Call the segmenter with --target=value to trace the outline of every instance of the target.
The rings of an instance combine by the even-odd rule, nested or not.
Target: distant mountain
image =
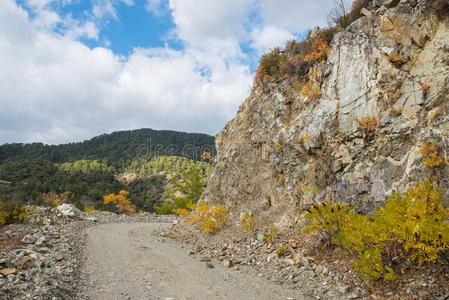
[[[175,156],[182,156],[197,160],[200,159],[201,153],[205,151],[215,153],[214,137],[206,134],[188,133],[164,130],[138,129],[139,130],[120,131],[109,134],[104,134],[82,142],[57,145],[48,145],[40,143],[20,144],[21,143],[0,145],[0,163],[10,160],[37,159],[45,159],[55,163],[69,162],[83,159],[98,160],[103,161],[116,167],[125,165],[130,161],[137,158],[149,159],[149,158],[162,155]]]

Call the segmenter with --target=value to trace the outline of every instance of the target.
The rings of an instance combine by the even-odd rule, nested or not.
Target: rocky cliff
[[[376,1],[362,11],[363,15],[346,29],[334,35],[326,61],[316,66],[320,76],[310,76],[320,87],[320,96],[313,101],[304,96],[300,89],[292,91],[286,82],[270,83],[255,83],[251,94],[240,108],[236,116],[216,138],[217,154],[215,170],[210,178],[205,198],[211,201],[222,202],[238,211],[252,211],[261,216],[291,216],[293,212],[319,201],[338,200],[354,204],[366,212],[384,201],[386,196],[395,190],[403,190],[412,183],[430,175],[438,175],[441,185],[447,189],[447,168],[436,168],[430,171],[423,166],[422,146],[431,143],[436,144],[443,157],[447,148],[449,129],[448,109],[449,73],[449,22],[447,17],[438,17],[431,1],[402,0],[398,1]]]

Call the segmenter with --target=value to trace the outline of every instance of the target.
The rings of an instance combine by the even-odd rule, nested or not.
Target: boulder
[[[76,217],[80,216],[81,212],[81,210],[80,210],[73,205],[71,204],[63,203],[65,204],[60,205],[58,208],[59,213],[63,215],[65,217]]]

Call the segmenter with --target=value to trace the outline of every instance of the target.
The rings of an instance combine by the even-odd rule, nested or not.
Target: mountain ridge
[[[160,155],[183,156],[196,160],[200,159],[202,152],[206,151],[211,153],[215,153],[214,137],[207,134],[199,133],[191,133],[168,130],[156,130],[148,128],[131,130],[117,131],[110,133],[105,133],[83,141],[56,145],[50,145],[42,143],[8,143],[0,145],[0,163],[12,159],[35,158],[44,158],[55,163],[74,161],[81,159],[103,160],[116,165],[117,161],[137,158],[142,157],[149,158]]]

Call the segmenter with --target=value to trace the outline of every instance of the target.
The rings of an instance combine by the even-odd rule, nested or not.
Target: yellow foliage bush
[[[69,192],[65,192],[61,194],[59,194],[53,191],[50,192],[41,194],[41,197],[45,205],[53,207],[57,207],[61,205],[62,203],[67,202],[70,195],[70,193]]]
[[[432,169],[444,166],[447,162],[442,153],[442,151],[440,147],[437,143],[430,143],[423,145],[420,149],[421,154],[423,157],[423,162],[426,167],[430,169]]]
[[[241,216],[239,225],[241,229],[242,230],[248,232],[252,232],[256,229],[257,223],[256,218],[250,213],[246,213]]]
[[[278,235],[278,228],[274,225],[273,225],[264,233],[263,240],[268,243],[275,243],[277,239]]]
[[[276,249],[276,254],[279,256],[284,256],[288,254],[289,252],[289,248],[285,245],[281,244],[283,245],[279,245]]]
[[[118,194],[109,194],[104,196],[103,199],[104,204],[114,204],[115,208],[119,213],[132,214],[137,212],[137,208],[135,206],[130,200],[128,197],[129,193],[129,192],[125,190],[121,190]]]
[[[306,98],[310,101],[313,101],[319,98],[321,94],[321,91],[317,84],[312,81],[307,81],[304,85],[301,92],[301,95]]]
[[[302,231],[306,233],[319,233],[327,240],[356,254],[355,267],[366,281],[381,279],[394,280],[396,276],[392,262],[392,257],[399,257],[405,260],[419,263],[436,261],[440,253],[449,250],[449,211],[444,205],[444,199],[441,190],[429,179],[409,189],[405,194],[397,193],[388,197],[384,206],[375,211],[374,216],[367,216],[358,213],[348,205],[342,204],[325,204],[313,207],[306,216],[308,224]]]
[[[35,210],[35,208],[31,206],[23,206],[20,202],[6,201],[0,201],[0,225],[4,225],[17,223],[21,223],[27,221],[30,216]]]
[[[187,218],[187,222],[192,225],[198,224],[201,230],[206,233],[210,234],[214,234],[230,221],[229,214],[229,210],[226,206],[222,205],[209,205],[206,201],[202,201],[197,203],[195,210],[193,210]]]
[[[83,211],[86,213],[91,213],[95,211],[95,206],[93,205],[84,205],[83,207]]]

